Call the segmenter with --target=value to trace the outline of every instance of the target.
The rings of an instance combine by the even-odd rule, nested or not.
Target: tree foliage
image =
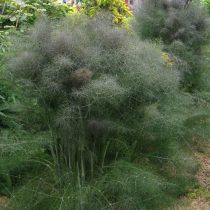
[[[127,5],[124,0],[96,0],[98,1],[90,0],[84,0],[83,3],[83,10],[86,15],[91,16],[91,17],[99,12],[104,11],[102,10],[109,11],[113,16],[113,21],[118,24],[125,24],[127,18],[132,16],[132,13]]]
[[[191,134],[184,123],[193,111],[193,98],[179,92],[180,80],[182,76],[177,69],[176,64],[167,66],[162,56],[161,50],[157,45],[139,41],[135,35],[131,35],[122,28],[114,27],[110,21],[101,16],[91,19],[76,16],[62,22],[59,28],[54,29],[48,21],[40,22],[36,24],[28,41],[22,51],[18,48],[18,56],[14,56],[10,63],[10,69],[17,79],[21,79],[39,99],[39,104],[45,109],[58,146],[57,151],[64,159],[70,174],[76,171],[83,178],[92,176],[106,164],[111,163],[115,157],[136,159],[138,153],[166,156],[176,153],[175,145],[179,145],[178,140],[190,138]],[[175,98],[173,112],[170,111],[171,103],[171,97]],[[185,116],[186,108],[188,114]]]
[[[24,24],[30,24],[34,22],[37,17],[38,16],[42,14],[46,15],[53,18],[63,17],[69,13],[73,12],[73,8],[65,4],[59,4],[55,1],[53,0],[25,0],[21,2],[15,1],[17,0],[6,0],[8,1],[1,0],[0,3],[0,26],[1,28],[10,27],[12,26],[17,28],[19,25]]]

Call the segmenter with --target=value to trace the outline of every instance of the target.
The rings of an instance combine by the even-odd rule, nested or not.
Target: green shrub
[[[0,194],[9,196],[15,188],[22,184],[28,174],[33,174],[40,166],[31,159],[37,158],[38,155],[45,157],[43,149],[45,144],[49,145],[49,135],[44,135],[43,132],[43,124],[39,122],[45,118],[40,113],[40,109],[37,105],[36,100],[32,97],[26,97],[22,94],[22,90],[18,84],[11,81],[11,75],[6,75],[5,63],[6,61],[4,54],[8,53],[10,46],[5,45],[5,52],[1,54],[1,64],[0,70],[1,74],[0,79],[0,129],[1,127],[0,136]],[[12,30],[8,31],[9,35],[14,34],[18,36],[20,33]],[[8,45],[12,44],[11,37],[6,34],[9,43]]]
[[[0,164],[0,181],[1,179],[0,188],[0,194],[10,196],[16,188],[17,189],[27,181],[35,176],[41,172],[46,166],[43,159],[47,159],[47,155],[45,154],[43,149],[45,144],[51,143],[46,138],[50,139],[48,133],[35,133],[27,132],[23,130],[16,128],[16,130],[10,129],[2,129],[1,133],[0,156],[1,157]]]
[[[1,59],[3,55],[7,50],[9,47],[10,43],[8,39],[8,37],[9,33],[4,31],[0,31],[0,59]]]
[[[169,69],[165,66],[161,56],[161,52],[159,48],[148,43],[139,42],[135,36],[131,39],[125,30],[111,26],[107,21],[102,20],[103,17],[90,20],[76,17],[76,19],[65,20],[57,30],[53,30],[48,22],[41,22],[37,24],[33,30],[29,46],[10,62],[10,70],[15,73],[15,77],[29,81],[36,92],[40,102],[47,109],[54,109],[54,115],[52,121],[57,128],[57,138],[64,143],[68,143],[64,149],[75,151],[69,152],[73,165],[77,164],[73,159],[82,158],[79,154],[88,150],[92,151],[92,146],[101,141],[103,146],[103,134],[109,125],[112,132],[117,133],[120,128],[127,127],[121,121],[118,116],[136,109],[139,106],[143,108],[149,104],[158,102],[161,98],[178,91],[179,85],[179,73],[174,69]],[[99,129],[100,135],[99,139],[95,139],[96,135],[94,130],[87,131],[86,127],[90,129]],[[87,132],[91,135],[91,139],[87,140]],[[101,148],[102,152],[106,144]],[[103,120],[111,123],[106,124]]]
[[[122,25],[123,24],[125,25],[127,21],[128,18],[132,16],[132,13],[124,0],[104,0],[100,1],[84,0],[82,6],[82,11],[87,15],[91,17],[98,13],[99,12],[104,11],[102,10],[108,11],[112,14],[114,23]]]
[[[25,0],[21,3],[20,3],[15,0],[9,0],[5,1],[1,0],[0,3],[0,13],[1,11],[0,20],[0,26],[1,28],[14,27],[19,27],[20,25],[33,23],[37,17],[38,16],[42,15],[46,15],[49,17],[53,18],[57,18],[65,16],[70,13],[74,10],[73,8],[65,4],[59,4],[55,2],[57,1],[51,0]]]
[[[202,103],[195,96],[180,90],[180,82],[183,76],[178,68],[179,60],[171,62],[169,56],[161,51],[161,46],[145,41],[140,41],[136,35],[114,25],[110,18],[105,19],[103,14],[90,19],[84,16],[72,16],[59,22],[58,27],[54,27],[54,23],[46,19],[36,23],[27,39],[17,41],[16,53],[9,59],[8,70],[24,89],[26,95],[30,98],[37,97],[37,105],[45,119],[42,122],[46,131],[49,127],[54,143],[47,148],[50,153],[54,167],[52,171],[61,186],[58,191],[55,186],[56,180],[52,181],[50,188],[33,190],[37,182],[25,186],[17,195],[18,199],[14,198],[11,202],[12,208],[21,209],[25,206],[30,209],[62,208],[67,209],[100,209],[104,207],[112,209],[125,209],[129,206],[135,209],[161,209],[161,200],[168,192],[168,199],[174,195],[181,195],[193,181],[196,165],[194,161],[185,151],[194,135],[204,136],[201,128],[203,117]],[[26,198],[20,198],[24,194],[30,195]],[[116,185],[113,184],[113,180],[117,180]],[[63,187],[68,182],[69,186]],[[124,198],[129,194],[129,199]],[[33,193],[27,193],[32,189]],[[32,202],[36,198],[37,203]],[[144,182],[142,176],[146,177]],[[194,118],[197,113],[198,117]]]
[[[142,144],[141,137],[145,135],[146,129],[140,135],[141,126],[145,127],[147,121],[146,116],[146,112],[152,107],[157,107],[157,113],[161,111],[159,107],[164,105],[159,103],[165,98],[170,95],[179,97],[179,85],[180,75],[175,66],[170,67],[166,66],[159,47],[146,42],[139,42],[138,38],[134,35],[130,35],[122,28],[113,27],[109,21],[105,21],[102,16],[90,20],[83,17],[77,17],[68,19],[63,21],[58,29],[52,29],[49,22],[43,21],[36,24],[31,36],[31,40],[27,42],[23,52],[18,52],[20,56],[15,56],[10,63],[10,68],[16,78],[25,81],[27,85],[31,85],[34,93],[38,98],[40,105],[44,107],[50,115],[50,123],[56,133],[58,143],[64,144],[65,153],[71,161],[71,167],[75,168],[77,163],[82,161],[85,155],[87,163],[86,170],[90,170],[93,158],[96,165],[101,165],[105,157],[109,143],[114,141],[119,139],[123,139],[124,144],[134,144],[137,139],[139,144]],[[167,114],[160,113],[155,124],[159,128],[167,129],[168,122]],[[186,132],[185,127],[180,125],[185,120],[182,117],[176,125],[182,129],[181,134],[171,134],[175,141],[179,135]],[[157,139],[156,143],[157,149],[161,154],[159,147],[164,146],[166,152],[168,144],[162,145]],[[130,134],[133,141],[127,143],[126,139]],[[172,121],[171,128],[175,131],[177,128]],[[157,129],[156,138],[161,140]],[[170,141],[170,136],[165,136],[165,140]],[[143,139],[143,144],[150,141]],[[155,128],[149,127],[149,132]],[[116,154],[108,154],[112,157]],[[80,169],[83,170],[83,162]],[[131,136],[135,134],[135,138]],[[180,102],[178,99],[178,106]]]
[[[187,71],[184,72],[185,77],[183,83],[185,87],[189,90],[191,90],[195,88],[199,88],[200,82],[200,78],[202,73],[204,57],[203,59],[202,47],[209,43],[209,32],[210,27],[207,14],[205,9],[201,5],[197,4],[191,3],[187,6],[185,6],[178,0],[169,2],[165,1],[159,1],[158,3],[154,3],[154,1],[146,1],[142,10],[141,8],[137,17],[137,29],[140,35],[145,39],[161,39],[165,46],[164,50],[175,55],[185,61],[187,65]]]
[[[201,0],[201,4],[202,2],[207,8],[209,13],[210,11],[210,1],[208,0]]]
[[[37,126],[39,117],[39,110],[37,106],[33,105],[32,99],[26,100],[21,94],[20,88],[12,83],[9,79],[3,77],[4,73],[2,70],[2,74],[0,80],[0,129],[1,127],[0,137],[0,194],[10,195],[15,187],[19,186],[23,181],[25,175],[35,171],[39,167],[36,167],[36,162],[34,165],[32,160],[36,156],[41,154],[44,157],[43,149],[45,144],[49,144],[48,138],[49,140],[49,135],[43,134],[41,127]],[[37,132],[39,129],[39,134],[34,132],[35,128]],[[33,121],[29,118],[33,118]],[[30,113],[30,116],[27,115]]]

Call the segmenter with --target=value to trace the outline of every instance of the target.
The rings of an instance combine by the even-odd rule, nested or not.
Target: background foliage
[[[58,2],[57,1],[47,0],[26,0],[22,2],[24,3],[20,3],[14,0],[6,0],[8,1],[1,0],[0,5],[1,10],[0,11],[1,12],[0,19],[0,27],[2,28],[9,27],[13,26],[17,28],[19,25],[24,24],[30,24],[34,22],[38,15],[43,15],[43,14],[53,18],[56,18],[65,16],[70,13],[74,11],[73,7],[68,6],[70,5],[56,3]]]
[[[126,24],[128,18],[132,16],[132,13],[127,5],[124,0],[99,0],[95,1],[89,0],[84,0],[83,3],[83,12],[87,15],[91,17],[99,12],[103,11],[103,10],[111,12],[112,16],[113,14],[113,19],[114,23],[121,24]]]
[[[210,13],[210,1],[208,0],[201,0],[202,3],[204,3]]]
[[[208,19],[208,15],[206,11],[198,2],[194,3],[190,3],[187,7],[178,0],[175,0],[170,2],[164,1],[159,1],[157,4],[153,1],[147,1],[144,6],[139,12],[139,14],[137,17],[137,27],[142,38],[149,39],[160,39],[164,44],[164,50],[176,56],[182,60],[186,62],[186,66],[181,66],[181,71],[183,71],[185,75],[183,82],[184,87],[191,91],[195,88],[199,88],[200,83],[200,79],[202,75],[202,70],[204,69],[203,62],[204,59],[202,51],[202,47],[209,44],[209,30],[210,28]]]

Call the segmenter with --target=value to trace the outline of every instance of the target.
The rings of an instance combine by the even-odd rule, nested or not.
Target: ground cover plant
[[[184,62],[170,58],[168,53],[163,53],[160,45],[146,41],[141,41],[135,33],[113,25],[112,17],[106,18],[103,14],[90,19],[85,16],[73,16],[61,21],[54,27],[54,23],[46,19],[40,20],[24,40],[17,40],[14,54],[8,58],[7,69],[14,82],[24,89],[24,98],[29,98],[29,106],[34,107],[27,113],[28,121],[22,121],[24,129],[33,124],[33,129],[47,140],[35,145],[31,144],[26,150],[32,152],[24,159],[20,159],[19,165],[26,162],[40,163],[35,168],[38,173],[33,175],[33,170],[25,179],[25,184],[13,193],[8,204],[8,209],[111,209],[162,209],[170,203],[174,197],[182,195],[194,182],[194,176],[197,166],[190,153],[189,148],[192,137],[198,136],[202,139],[208,136],[209,119],[206,99],[202,100],[203,95],[198,97],[183,90],[182,82],[185,77],[184,71],[180,71],[180,67],[188,69]],[[20,170],[22,174],[26,174],[24,170]]]

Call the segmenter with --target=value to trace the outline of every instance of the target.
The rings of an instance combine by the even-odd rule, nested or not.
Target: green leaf
[[[10,18],[11,23],[12,22],[14,22],[18,19],[14,16]]]

